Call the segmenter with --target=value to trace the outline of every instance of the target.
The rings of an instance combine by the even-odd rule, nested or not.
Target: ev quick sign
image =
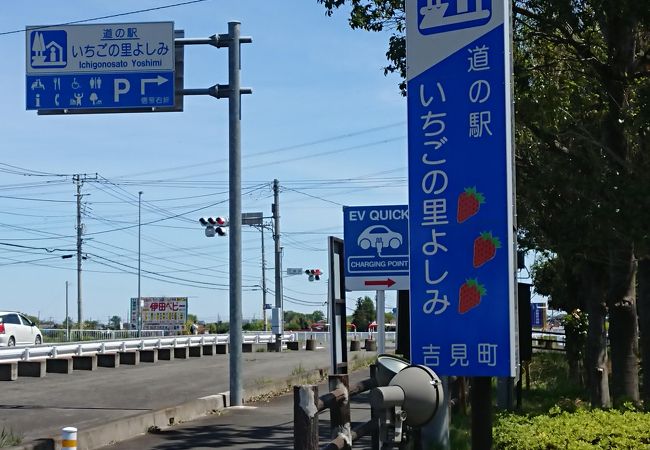
[[[38,26],[26,27],[26,109],[31,110],[88,110],[108,108],[149,108],[174,106],[174,78],[175,62],[173,22],[146,23]]]
[[[352,206],[343,208],[344,224],[345,288],[350,291],[368,290],[408,290],[409,276],[408,235],[408,208],[405,204],[400,206]]]
[[[515,321],[515,289],[512,146],[510,0],[407,0],[407,86],[408,92],[410,288],[411,346],[412,363],[428,365],[440,375],[479,376],[516,376]]]

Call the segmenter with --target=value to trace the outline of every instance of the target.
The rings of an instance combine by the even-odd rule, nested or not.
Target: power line
[[[89,22],[106,19],[119,17],[141,13],[188,5],[207,1],[209,0],[192,0],[184,2],[143,9],[114,14],[67,22],[59,24],[39,27],[34,29],[45,29],[63,26]],[[0,32],[0,36],[21,33],[28,31],[24,28],[20,29]]]

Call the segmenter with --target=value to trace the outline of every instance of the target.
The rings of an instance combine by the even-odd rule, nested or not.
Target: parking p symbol
[[[114,81],[114,102],[119,103],[119,97],[121,94],[125,94],[129,92],[130,88],[130,83],[128,79],[116,78]]]

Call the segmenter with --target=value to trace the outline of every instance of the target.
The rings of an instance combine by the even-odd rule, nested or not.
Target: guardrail
[[[68,337],[65,329],[55,328],[56,329],[41,329],[43,336],[43,341],[46,343],[69,342],[86,341],[103,340],[126,339],[142,337],[160,337],[165,336],[167,330],[141,330],[138,337],[138,330],[104,330],[70,329]]]
[[[533,350],[542,350],[564,352],[565,350],[565,340],[566,338],[565,333],[561,332],[543,331],[533,331],[532,336],[532,346]]]
[[[297,336],[297,340],[302,341],[309,339],[314,339],[320,342],[329,342],[330,336],[330,331],[293,331]],[[375,332],[347,332],[348,340],[356,339],[354,340],[376,339],[378,334]],[[396,340],[396,331],[387,331],[385,334],[386,343],[394,343]]]
[[[110,340],[47,345],[19,347],[8,347],[0,349],[0,364],[24,361],[30,361],[72,356],[88,356],[96,354],[107,354],[137,350],[148,350],[166,348],[186,347],[204,345],[229,343],[229,335],[225,334],[213,335],[199,335],[166,337],[142,338],[123,340]],[[243,338],[243,343],[262,343],[275,342],[275,335],[259,333],[244,333]],[[283,341],[294,341],[297,337],[292,333],[287,333],[282,336]]]

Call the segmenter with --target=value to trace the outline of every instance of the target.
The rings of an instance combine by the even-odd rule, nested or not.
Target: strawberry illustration
[[[460,287],[459,294],[459,303],[458,310],[461,315],[467,312],[480,304],[481,299],[486,293],[484,286],[478,283],[477,279],[469,279]]]
[[[480,205],[484,203],[485,199],[482,193],[477,192],[476,187],[469,187],[464,189],[464,192],[460,194],[458,198],[457,221],[458,223],[462,223],[477,213],[480,209]]]
[[[493,236],[491,232],[482,232],[479,237],[476,238],[474,242],[473,259],[473,264],[474,268],[478,268],[495,257],[496,249],[500,248],[501,244],[498,238]]]

